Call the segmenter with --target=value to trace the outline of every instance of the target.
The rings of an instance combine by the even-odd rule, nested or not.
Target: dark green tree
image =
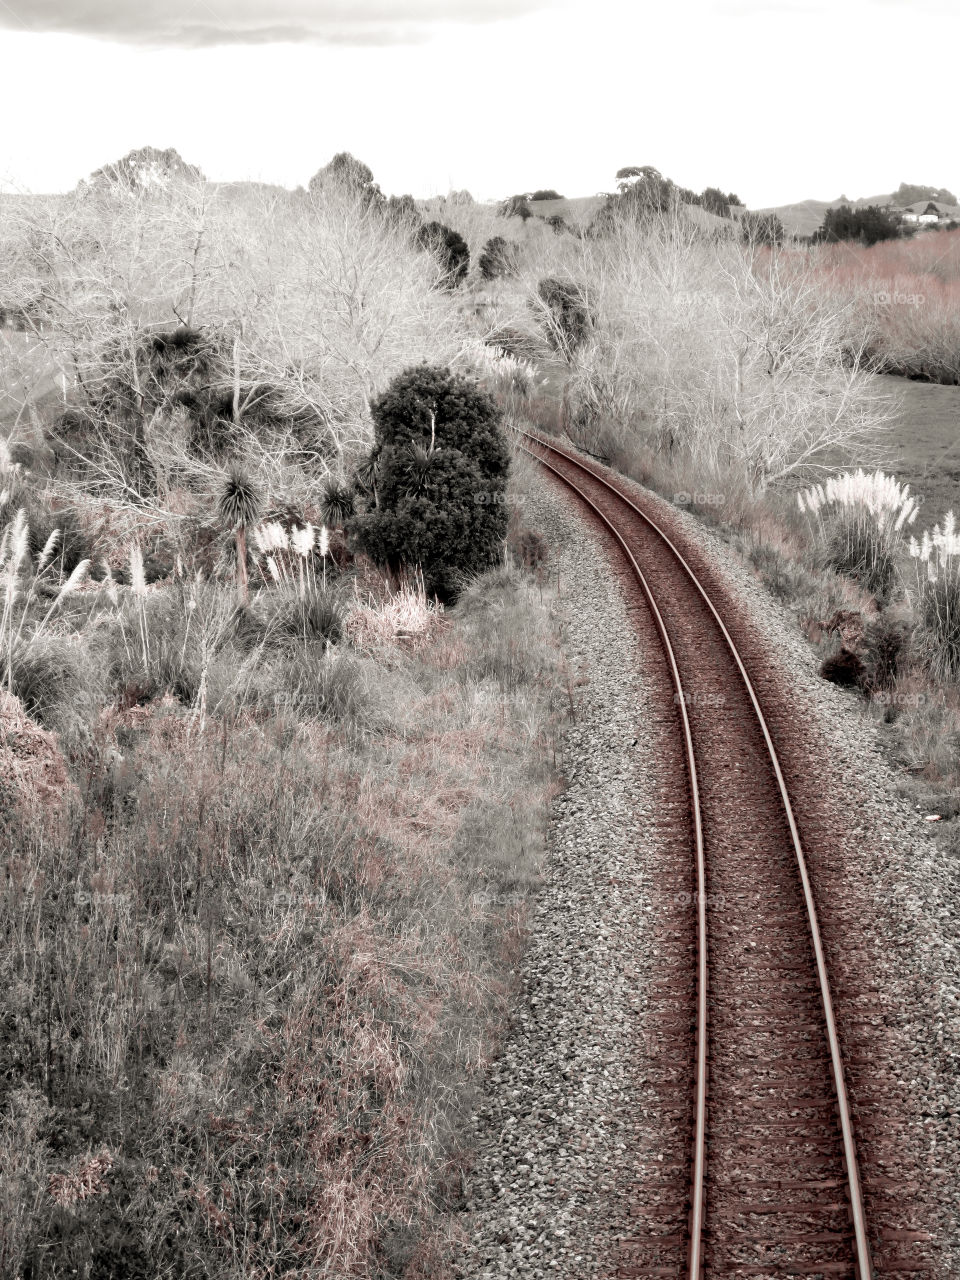
[[[326,190],[334,189],[356,197],[363,205],[378,203],[383,199],[381,190],[374,180],[372,169],[346,151],[336,154],[329,163],[314,174],[308,184],[310,193],[315,197],[319,196]]]
[[[707,187],[700,196],[700,202],[703,208],[721,217],[726,218],[730,217],[730,200],[719,188]]]
[[[745,241],[763,245],[778,245],[783,242],[785,235],[785,230],[781,221],[775,213],[746,212],[740,220],[741,234]]]
[[[205,176],[198,167],[186,163],[174,148],[162,150],[148,146],[132,150],[119,160],[98,169],[90,176],[89,183],[80,183],[81,188],[89,186],[90,190],[104,192],[120,190],[129,193],[147,193],[154,189],[161,190],[178,180],[203,182]]]
[[[539,309],[544,321],[547,340],[556,351],[569,361],[575,352],[587,339],[593,320],[583,287],[573,281],[548,277],[541,280],[538,285]]]
[[[408,227],[414,231],[419,230],[423,223],[423,219],[413,195],[404,194],[400,196],[391,195],[383,205],[383,212],[385,217],[392,225]]]
[[[488,280],[513,276],[517,274],[519,255],[519,245],[501,236],[494,236],[486,242],[478,260],[478,266],[481,276]]]
[[[822,226],[814,234],[814,243],[846,241],[856,241],[866,246],[874,244],[882,240],[897,238],[901,234],[902,218],[898,214],[879,206],[852,207],[848,204],[842,204],[838,207],[826,209]]]
[[[502,416],[493,399],[473,382],[445,368],[422,365],[399,374],[372,406],[375,435],[372,453],[362,467],[361,491],[368,493],[365,508],[351,521],[350,530],[356,545],[378,563],[394,571],[419,564],[428,590],[447,602],[455,598],[465,577],[490,567],[498,561],[507,527],[505,497],[510,455],[501,427]]]
[[[518,216],[525,222],[533,215],[528,204],[528,199],[526,195],[515,195],[509,197],[498,206],[497,212],[499,216],[506,217]]]
[[[438,221],[432,221],[423,225],[418,232],[416,239],[420,248],[433,254],[440,266],[443,273],[441,282],[444,288],[455,289],[462,283],[468,273],[470,257],[468,245],[459,233]]]

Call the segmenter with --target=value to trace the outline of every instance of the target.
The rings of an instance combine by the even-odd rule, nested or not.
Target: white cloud
[[[368,45],[415,42],[440,25],[495,22],[552,6],[556,0],[135,0],[87,0],[1,0],[0,26],[38,33],[70,33],[150,46],[194,48],[224,45],[309,42]]]

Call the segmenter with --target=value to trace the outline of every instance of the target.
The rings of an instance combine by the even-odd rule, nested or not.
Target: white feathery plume
[[[294,552],[303,559],[309,556],[315,544],[316,531],[310,522],[304,527],[295,527],[291,529],[290,539]]]
[[[320,527],[318,548],[321,555],[325,560],[329,553],[330,541],[329,532],[325,524]]]
[[[59,591],[57,598],[58,601],[75,591],[81,584],[85,577],[90,564],[90,560],[86,559],[79,562]]]
[[[280,584],[281,580],[276,560],[272,555],[268,555],[266,559],[268,568],[275,582]]]
[[[26,512],[24,508],[20,508],[15,517],[11,530],[10,566],[12,571],[16,572],[27,551],[29,535],[29,528],[26,517]]]
[[[38,573],[43,571],[49,561],[52,557],[60,536],[60,529],[54,529],[49,536],[42,550],[38,563]]]

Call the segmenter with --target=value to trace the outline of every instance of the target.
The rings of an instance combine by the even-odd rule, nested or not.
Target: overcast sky
[[[955,145],[960,9],[950,0],[678,0],[646,5],[620,0],[0,0],[0,61],[5,89],[0,181],[23,190],[64,191],[99,166],[139,146],[173,147],[214,180],[255,178],[295,187],[342,149],[368,163],[384,191],[425,195],[463,187],[482,199],[549,185],[572,197],[612,188],[617,167],[650,164],[688,188],[717,185],[757,207],[808,198],[860,197],[886,192],[905,181],[960,187],[960,153]]]

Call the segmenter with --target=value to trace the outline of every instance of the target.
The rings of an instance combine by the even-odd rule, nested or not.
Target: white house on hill
[[[900,213],[905,222],[917,224],[936,224],[957,218],[960,210],[938,201],[925,201],[921,200],[895,211]]]

